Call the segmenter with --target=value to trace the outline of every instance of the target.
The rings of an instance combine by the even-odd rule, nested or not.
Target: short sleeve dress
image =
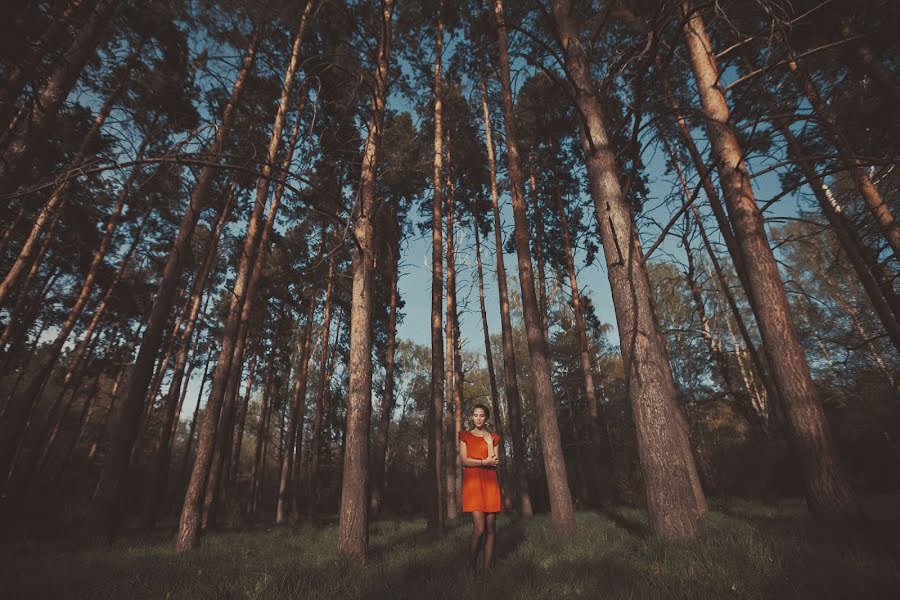
[[[496,513],[501,511],[501,500],[499,483],[496,468],[475,466],[477,467],[463,467],[462,492],[462,512],[469,512],[479,511],[489,513]],[[484,438],[472,434],[468,431],[459,431],[458,436],[459,440],[466,443],[468,457],[475,459],[485,459],[488,455],[488,447]],[[500,437],[497,433],[492,433],[493,443],[496,448],[499,444]]]

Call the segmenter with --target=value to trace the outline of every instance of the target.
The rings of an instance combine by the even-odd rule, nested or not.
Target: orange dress
[[[500,490],[496,468],[472,467],[464,467],[462,483],[462,512],[468,512],[479,511],[489,513],[496,513],[501,511],[501,501]],[[458,436],[459,440],[466,443],[468,457],[475,459],[486,459],[488,455],[487,443],[482,437],[474,435],[467,431],[459,431]],[[493,443],[496,448],[499,444],[500,436],[492,432]]]

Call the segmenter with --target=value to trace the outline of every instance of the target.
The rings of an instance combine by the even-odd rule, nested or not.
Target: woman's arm
[[[492,464],[497,464],[491,462],[491,459],[481,459],[469,458],[467,454],[467,446],[465,441],[460,440],[459,451],[460,460],[463,466],[470,467],[490,466]]]

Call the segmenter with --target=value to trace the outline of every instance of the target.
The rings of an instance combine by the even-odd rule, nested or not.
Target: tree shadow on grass
[[[623,514],[615,506],[607,506],[597,511],[602,515],[609,519],[612,523],[628,532],[630,534],[641,539],[646,539],[653,533],[644,522],[631,518]]]

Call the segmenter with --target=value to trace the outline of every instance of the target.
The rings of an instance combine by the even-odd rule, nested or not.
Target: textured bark
[[[677,394],[668,361],[665,343],[657,322],[652,301],[652,292],[631,210],[620,186],[615,158],[606,131],[602,107],[594,87],[587,60],[568,1],[554,0],[553,9],[557,35],[564,54],[566,71],[573,87],[571,91],[582,118],[582,145],[612,293],[638,446],[650,522],[653,530],[667,538],[683,539],[697,536],[700,526],[699,520],[706,507],[689,441],[687,424],[677,402]]]
[[[384,390],[382,395],[379,419],[373,447],[373,459],[369,508],[372,518],[378,517],[381,509],[389,429],[395,400],[394,389],[394,368],[396,345],[397,312],[399,301],[398,285],[399,273],[399,233],[395,225],[395,239],[392,243],[390,252],[389,297],[389,306],[387,330],[387,343],[385,359],[385,369]]]
[[[44,147],[48,139],[47,133],[61,106],[68,96],[94,52],[119,3],[112,0],[98,0],[70,46],[33,103],[24,109],[24,114],[17,118],[14,130],[10,131],[0,162],[0,191],[7,192],[14,190],[27,174],[26,164],[39,148]]]
[[[201,385],[198,393],[197,400],[189,428],[188,437],[185,443],[184,454],[182,458],[182,463],[180,468],[178,481],[180,486],[184,482],[187,476],[187,471],[191,454],[191,447],[193,443],[197,423],[204,389],[208,379],[210,362],[212,362],[212,348],[210,351],[205,362],[204,372],[201,381]]]
[[[393,0],[382,0],[380,30],[368,131],[362,157],[359,198],[353,228],[356,245],[352,265],[352,281],[350,327],[349,376],[346,419],[343,475],[339,515],[338,551],[360,561],[365,561],[368,543],[368,530],[369,430],[371,406],[372,366],[371,356],[372,326],[373,278],[376,242],[374,224],[379,206],[376,200],[376,171],[386,103],[393,9]]]
[[[522,426],[520,400],[516,372],[517,368],[513,343],[506,273],[503,255],[502,231],[499,208],[499,196],[496,179],[496,166],[487,98],[486,80],[482,76],[482,105],[485,129],[486,144],[490,175],[497,278],[503,347],[504,383],[507,404],[509,427],[512,439],[512,452],[513,458],[512,473],[521,517],[530,518],[533,514],[525,467],[525,443]]]
[[[431,490],[429,501],[428,529],[440,532],[444,530],[444,486],[442,481],[443,463],[442,422],[445,383],[442,320],[443,296],[443,243],[442,222],[443,200],[443,122],[442,61],[443,39],[443,0],[439,0],[437,15],[433,86],[434,102],[434,146],[433,169],[432,234],[431,339],[431,401],[428,414],[428,459]]]
[[[508,170],[512,191],[512,205],[515,224],[514,235],[523,308],[533,381],[537,420],[548,487],[552,521],[557,534],[570,535],[575,531],[574,510],[563,455],[554,397],[550,379],[551,369],[548,344],[540,317],[529,245],[529,232],[524,194],[524,175],[517,145],[517,138],[515,130],[507,36],[502,0],[493,0],[498,38],[500,65],[499,74],[502,87],[502,102],[506,132]]]
[[[150,472],[141,524],[143,528],[149,529],[155,525],[162,500],[165,496],[171,459],[171,442],[180,409],[179,394],[184,377],[192,338],[202,304],[202,298],[210,272],[216,261],[219,242],[229,217],[234,199],[234,188],[229,191],[224,207],[219,216],[215,229],[210,238],[202,266],[194,281],[191,294],[189,314],[180,335],[179,348],[167,394],[163,402],[163,416],[154,451],[155,457],[150,467]]]
[[[804,479],[807,501],[814,515],[854,519],[860,512],[860,507],[838,461],[820,400],[813,384],[804,353],[792,321],[783,284],[763,226],[763,221],[750,185],[750,178],[740,145],[730,123],[730,112],[719,84],[719,75],[712,48],[701,15],[692,9],[688,1],[682,4],[684,18],[684,32],[713,151],[718,160],[719,177],[735,234],[747,271],[750,287],[748,291],[762,308],[759,323],[763,340],[772,358],[772,370],[779,387],[793,450]]]
[[[447,507],[447,519],[458,519],[460,508],[457,501],[461,498],[461,465],[456,458],[459,454],[459,442],[457,434],[461,429],[463,375],[462,375],[456,291],[455,246],[455,214],[456,190],[452,179],[448,178],[447,185],[448,191],[445,209],[447,227],[446,236],[446,322],[445,326],[446,341],[445,352],[447,389],[453,403],[448,407],[453,411],[448,416],[445,445],[448,451],[446,455]],[[452,163],[449,149],[447,155],[448,168]]]
[[[153,306],[125,396],[119,404],[114,418],[111,449],[102,473],[92,514],[96,534],[110,540],[114,535],[121,483],[127,470],[129,454],[138,430],[141,412],[164,328],[175,299],[175,290],[183,268],[183,259],[201,211],[206,203],[206,196],[211,180],[217,169],[211,165],[202,169],[192,192],[189,206],[183,217],[177,236],[167,258],[158,295]],[[220,153],[232,122],[234,112],[255,59],[259,33],[254,32],[251,36],[242,64],[209,152],[214,156]],[[214,402],[208,406],[217,417],[219,406]]]
[[[24,271],[31,263],[39,243],[46,228],[50,226],[51,221],[57,218],[68,202],[74,182],[74,178],[65,178],[54,191],[39,212],[26,240],[9,270],[0,284],[0,306],[4,305],[11,291]],[[99,137],[102,128],[115,105],[119,100],[144,44],[142,40],[132,51],[114,88],[107,96],[100,108],[90,128],[82,140],[70,166],[77,167],[83,163]],[[134,168],[124,186],[118,199],[119,203],[124,202],[133,181],[140,172],[140,168]],[[137,153],[137,159],[141,158],[149,139],[144,139]],[[115,224],[119,216],[114,210],[108,222]]]
[[[226,436],[230,436],[234,402],[229,399],[228,388],[231,377],[230,369],[241,366],[246,335],[241,335],[240,324],[246,325],[260,271],[267,252],[266,242],[282,195],[276,191],[265,226],[258,223],[266,200],[272,167],[276,162],[293,81],[299,59],[299,51],[312,4],[310,0],[301,16],[296,29],[291,56],[285,75],[267,154],[267,159],[257,180],[255,202],[246,240],[223,339],[222,351],[211,391],[191,481],[182,514],[176,549],[181,552],[194,548],[199,540],[201,509],[205,486],[213,461],[213,447],[216,438],[222,441],[220,457],[216,462],[216,472],[221,472],[221,463],[227,455],[225,445]],[[224,430],[217,434],[223,402],[225,406]],[[215,495],[218,481],[213,481],[209,487]],[[232,393],[236,391],[236,382]]]

